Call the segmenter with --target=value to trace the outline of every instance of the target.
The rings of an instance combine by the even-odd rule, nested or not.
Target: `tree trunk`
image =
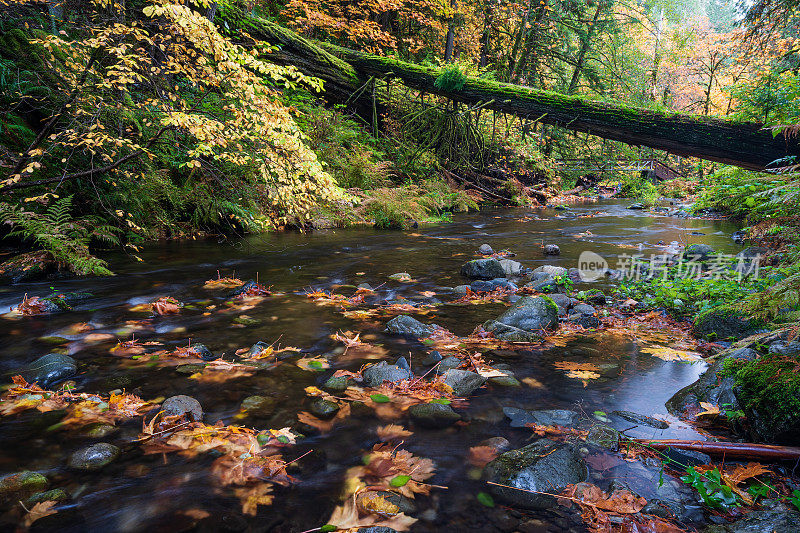
[[[585,58],[590,46],[593,35],[601,10],[602,2],[598,2],[598,4],[592,20],[586,31],[586,35],[585,39],[582,43],[577,60],[567,92],[569,94],[574,94],[577,89],[581,73],[585,63]]]
[[[540,25],[547,11],[547,5],[546,0],[537,8],[532,28],[529,31],[528,36],[525,40],[525,44],[518,62],[515,65],[513,71],[510,76],[510,83],[517,83],[520,79],[526,67],[531,54],[535,54],[538,48],[539,38],[541,31]],[[532,78],[535,82],[536,72],[536,68],[534,68]]]
[[[457,0],[451,0],[450,5],[452,12],[449,20],[445,46],[445,54],[444,61],[450,63],[453,59],[453,55],[455,31],[455,24],[454,15],[457,8]]]
[[[484,16],[484,25],[481,41],[479,65],[481,67],[486,67],[488,63],[488,59],[490,44],[490,37],[493,24],[493,19],[494,13],[491,1],[486,1]]]
[[[597,102],[583,96],[573,96],[470,77],[460,91],[449,91],[436,88],[434,84],[440,70],[346,49],[327,44],[318,45],[264,19],[248,18],[239,11],[219,5],[217,23],[228,22],[226,33],[245,42],[251,42],[245,31],[257,39],[279,46],[279,50],[268,55],[269,60],[282,64],[293,64],[305,74],[321,78],[325,83],[325,94],[330,101],[350,104],[366,117],[372,117],[372,100],[370,92],[363,89],[370,76],[397,78],[410,88],[436,94],[470,105],[481,105],[485,108],[633,145],[641,145],[683,156],[696,157],[760,171],[775,160],[800,153],[797,139],[775,136],[761,124],[738,122],[694,115],[635,108],[621,104]]]

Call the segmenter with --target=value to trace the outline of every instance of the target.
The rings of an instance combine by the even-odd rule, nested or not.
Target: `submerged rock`
[[[76,470],[92,471],[101,469],[110,463],[118,457],[121,451],[118,447],[108,443],[101,442],[79,450],[72,454],[68,462],[69,467]]]
[[[0,498],[9,501],[14,501],[27,498],[46,489],[48,485],[48,481],[46,477],[38,472],[26,471],[9,475],[0,478]]]
[[[797,533],[800,529],[800,513],[792,512],[769,510],[758,510],[747,514],[742,518],[729,524],[713,525],[704,529],[702,533]]]
[[[355,382],[353,379],[346,376],[331,376],[323,385],[323,387],[333,392],[341,392],[347,389],[351,384],[352,386]]]
[[[77,373],[77,364],[76,360],[64,354],[50,353],[39,358],[28,365],[21,373],[24,378],[30,383],[37,382],[41,387],[46,389],[63,380],[73,376]]]
[[[162,405],[162,410],[165,416],[179,416],[186,415],[191,421],[200,421],[203,417],[203,410],[201,404],[193,397],[185,395],[176,395],[165,400]]]
[[[329,419],[336,415],[340,408],[336,402],[319,398],[311,401],[310,410],[311,413],[318,418],[325,419]]]
[[[629,422],[641,425],[644,425],[658,429],[668,429],[669,425],[667,422],[644,415],[629,411],[624,411],[616,410],[611,412],[611,414],[619,417]]]
[[[427,325],[412,317],[407,315],[400,315],[387,322],[386,331],[396,334],[412,336],[418,338],[429,337],[437,328],[436,324]]]
[[[397,366],[388,364],[385,360],[379,363],[371,366],[362,372],[365,385],[369,387],[379,387],[384,381],[395,382],[405,379],[411,379],[415,375],[409,370]]]
[[[506,416],[511,419],[510,427],[526,427],[526,425],[531,423],[549,426],[557,425],[561,426],[570,427],[576,424],[579,419],[579,413],[569,410],[534,410],[530,411],[513,407],[506,407],[502,409]]]
[[[497,259],[491,258],[489,259],[479,259],[470,261],[462,265],[460,272],[462,276],[472,279],[479,279],[488,280],[505,277],[506,275],[502,265]]]
[[[266,417],[272,415],[277,402],[276,398],[257,395],[246,397],[242,402],[240,408],[245,413],[259,417]]]
[[[433,429],[439,429],[448,427],[452,425],[462,417],[457,413],[448,405],[437,403],[424,403],[412,406],[408,411],[409,414],[414,423],[422,427]]]
[[[531,509],[545,509],[555,505],[555,498],[547,494],[540,494],[526,491],[544,492],[557,494],[569,485],[585,481],[588,474],[587,468],[576,447],[571,444],[558,443],[547,439],[541,439],[522,448],[503,453],[487,465],[484,472],[485,480],[523,490],[516,490],[495,485],[487,485],[494,496],[511,505]]]
[[[477,389],[486,383],[487,379],[479,374],[470,371],[458,369],[449,369],[443,375],[443,382],[453,388],[455,396],[464,397],[468,396]]]

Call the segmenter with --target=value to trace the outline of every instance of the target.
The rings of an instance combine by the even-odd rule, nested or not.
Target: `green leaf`
[[[442,398],[437,398],[432,400],[428,403],[435,404],[448,405],[452,403],[452,401],[448,399]]]
[[[390,481],[390,486],[397,488],[405,486],[410,480],[410,476],[406,475],[398,475]]]
[[[329,533],[338,530],[337,526],[335,526],[331,524],[326,524],[319,528],[322,533]]]
[[[370,396],[371,400],[376,403],[387,403],[391,401],[391,399],[387,396],[383,394],[374,394]]]
[[[279,435],[277,438],[277,439],[280,443],[287,444],[290,442],[288,438],[284,435]]]
[[[323,368],[322,362],[317,360],[313,360],[308,362],[308,367],[317,370],[322,370]]]
[[[491,495],[485,492],[479,492],[476,497],[479,503],[484,506],[492,508],[495,507],[495,503]]]
[[[259,445],[264,446],[269,442],[270,438],[269,434],[263,433],[259,433],[256,438]]]

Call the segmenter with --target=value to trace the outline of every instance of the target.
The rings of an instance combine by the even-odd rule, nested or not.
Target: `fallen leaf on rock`
[[[700,405],[704,410],[700,412],[696,415],[697,418],[710,417],[717,417],[721,415],[721,412],[719,406],[712,404],[708,402],[700,402]]]
[[[237,288],[243,285],[245,283],[243,281],[237,278],[225,277],[220,277],[219,272],[218,273],[218,278],[209,280],[204,283],[203,288],[208,289],[232,289]]]
[[[684,351],[662,346],[650,346],[642,352],[667,361],[696,361],[702,358],[700,354],[696,352]]]
[[[23,520],[24,527],[29,527],[38,519],[55,514],[58,512],[53,508],[58,502],[50,500],[36,503],[26,515]]]

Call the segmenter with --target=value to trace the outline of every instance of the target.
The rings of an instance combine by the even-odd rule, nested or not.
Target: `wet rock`
[[[453,288],[453,294],[458,295],[462,296],[467,294],[468,289],[472,289],[470,285],[462,284],[464,285],[459,285]]]
[[[494,251],[492,247],[488,244],[482,244],[478,249],[478,253],[484,255],[490,255],[494,254]]]
[[[250,358],[258,356],[262,352],[270,348],[270,344],[262,341],[259,341],[254,344],[250,348],[247,353],[247,357]]]
[[[121,451],[118,447],[108,443],[99,443],[80,449],[71,455],[68,461],[69,468],[77,470],[92,471],[99,470],[112,462],[119,456]]]
[[[781,341],[776,341],[769,345],[769,349],[768,350],[770,354],[775,354],[790,357],[795,357],[800,356],[800,342],[796,341],[789,342]]]
[[[443,374],[449,370],[459,368],[463,364],[462,360],[454,356],[449,356],[443,359],[442,359],[436,369],[436,374]]]
[[[792,512],[764,510],[750,512],[744,517],[736,521],[729,524],[719,525],[713,525],[704,529],[702,533],[795,533],[800,531],[800,513]]]
[[[201,371],[206,367],[205,363],[193,363],[191,364],[187,364],[179,365],[176,369],[177,372],[183,374],[187,374],[191,375]]]
[[[560,253],[560,249],[558,245],[552,244],[548,244],[544,246],[544,254],[547,255],[553,256],[554,255],[559,255]]]
[[[413,373],[407,369],[401,368],[395,365],[391,365],[384,361],[368,367],[363,373],[364,384],[368,387],[379,387],[384,381],[395,382],[405,379],[413,378]]]
[[[452,425],[462,417],[457,413],[448,405],[436,403],[425,403],[415,405],[409,408],[408,412],[414,423],[422,427],[433,429],[440,429],[448,427]]]
[[[373,287],[368,283],[364,282],[357,285],[357,289],[360,289],[373,290]]]
[[[119,429],[115,426],[100,422],[98,422],[82,427],[80,431],[82,435],[88,438],[99,439],[107,437]]]
[[[230,292],[226,298],[230,298],[237,297],[252,290],[257,290],[259,287],[255,280],[252,279],[245,282],[244,284]]]
[[[729,359],[750,361],[758,358],[758,353],[748,347],[736,350],[723,352],[715,361],[700,377],[696,382],[680,390],[667,401],[666,406],[669,412],[676,416],[687,416],[690,412],[700,408],[700,402],[707,402],[717,405],[730,405],[731,410],[740,409],[739,403],[734,392],[734,379],[730,377],[723,377],[721,373],[723,369],[724,361]]]
[[[521,274],[523,267],[522,263],[509,259],[503,259],[499,261],[507,277],[513,276],[517,276]]]
[[[739,340],[757,332],[761,325],[759,321],[746,316],[743,312],[732,307],[723,306],[711,309],[700,314],[693,325],[693,334],[699,338],[709,338],[713,340],[723,340],[734,339]]]
[[[550,295],[551,300],[561,309],[565,311],[572,307],[572,299],[568,296],[564,294],[557,294],[559,293]]]
[[[493,331],[498,328],[498,324],[508,326],[529,332],[538,332],[542,330],[555,328],[558,324],[558,307],[551,299],[542,297],[532,297],[526,296],[517,301],[513,306],[493,321],[488,321],[483,327],[488,331]]]
[[[437,326],[433,324],[427,325],[408,315],[399,315],[387,323],[386,330],[391,333],[410,336],[418,338],[422,338],[430,336],[436,330]]]
[[[562,444],[546,439],[541,439],[522,448],[503,453],[487,465],[484,472],[486,480],[524,490],[516,490],[495,485],[488,486],[493,495],[508,504],[530,509],[546,509],[555,505],[555,498],[549,495],[523,491],[532,491],[558,493],[569,485],[585,481],[587,477],[587,468],[576,447],[570,444]]]
[[[645,208],[644,204],[640,203],[635,203],[628,206],[627,209],[632,210],[642,210]]]
[[[356,533],[398,533],[396,530],[389,527],[383,526],[372,526],[368,527],[363,527],[358,529]]]
[[[715,250],[711,246],[704,244],[692,244],[684,249],[684,256],[686,259],[698,261],[704,261],[716,254]]]
[[[186,415],[189,420],[196,421],[200,421],[203,417],[203,412],[201,404],[193,397],[185,395],[176,395],[165,400],[161,406],[165,416],[179,416]]]
[[[578,314],[587,316],[591,316],[595,315],[597,311],[593,306],[586,304],[578,304],[573,307],[572,312]]]
[[[335,402],[319,398],[317,398],[311,402],[310,411],[313,415],[324,420],[334,417],[341,407]]]
[[[506,407],[502,409],[506,416],[511,419],[510,427],[526,427],[527,424],[535,424],[551,426],[556,425],[568,427],[574,426],[579,421],[579,413],[569,410],[526,410],[513,407]]]
[[[670,462],[676,463],[675,467],[680,470],[684,469],[688,466],[693,466],[706,465],[711,463],[711,458],[709,455],[699,452],[691,450],[683,450],[672,447],[666,447],[660,454],[666,465]]]
[[[233,323],[248,327],[253,326],[260,324],[262,320],[250,317],[245,315],[241,315],[233,319]]]
[[[331,376],[323,385],[323,387],[328,390],[334,392],[342,392],[355,383],[355,381],[350,378],[346,376]]]
[[[489,281],[481,280],[477,280],[470,284],[470,289],[474,292],[489,292],[501,288],[513,291],[517,290],[517,285],[504,278],[497,278]]]
[[[744,241],[746,234],[746,232],[742,231],[735,231],[731,236],[732,239],[735,243],[740,244]]]
[[[389,276],[388,275],[389,279],[398,280],[400,281],[412,279],[411,275],[409,273],[405,272],[398,272],[400,273],[396,273]]]
[[[503,437],[497,437],[488,438],[482,441],[477,445],[482,446],[487,446],[493,448],[498,452],[501,453],[510,449],[511,445],[510,441]]]
[[[20,499],[25,499],[33,495],[46,489],[48,485],[48,481],[46,477],[38,472],[26,471],[9,475],[0,478],[0,499],[10,501],[16,501]]]
[[[489,383],[496,386],[507,387],[520,387],[521,385],[520,381],[510,374],[505,376],[497,376],[488,378]]]
[[[47,389],[60,381],[73,376],[77,373],[77,362],[72,358],[64,354],[50,353],[39,358],[28,365],[21,373],[24,378],[30,383],[36,382],[43,388]]]
[[[552,265],[543,265],[533,270],[533,273],[541,273],[546,274],[553,277],[566,275],[568,271],[566,268]]]
[[[215,356],[208,347],[203,344],[193,344],[191,348],[192,352],[205,361],[211,361],[216,359],[221,356]]]
[[[479,279],[488,280],[505,277],[505,271],[498,260],[493,259],[479,259],[470,261],[462,265],[460,272],[462,276],[472,279]]]
[[[542,338],[539,334],[522,330],[522,329],[492,321],[489,321],[482,326],[488,331],[492,331],[494,337],[500,340],[510,342],[533,343],[541,342]]]
[[[611,427],[600,424],[594,424],[589,430],[587,435],[586,442],[590,444],[614,451],[618,449],[621,434]]]
[[[582,299],[587,302],[591,304],[600,305],[604,305],[607,303],[607,299],[605,295],[600,291],[596,289],[590,289],[592,290],[583,291]]]
[[[406,359],[406,358],[401,356],[396,360],[395,365],[399,367],[400,368],[411,371],[411,368],[409,363]]]
[[[422,365],[433,365],[444,359],[439,351],[433,350],[423,358],[421,362]]]
[[[621,418],[629,422],[640,425],[644,425],[658,429],[668,429],[669,425],[667,422],[644,415],[629,411],[615,410],[611,414]]]
[[[409,516],[413,515],[417,511],[417,507],[414,501],[400,494],[384,491],[377,493],[382,497],[389,502],[395,505],[399,508],[399,511]]]
[[[69,499],[69,495],[62,489],[58,488],[42,492],[38,492],[27,499],[24,503],[29,508],[38,503],[48,501],[52,501],[61,502]]]
[[[259,417],[266,417],[270,416],[274,413],[274,409],[277,402],[276,398],[257,395],[246,397],[242,402],[240,408],[245,413]]]
[[[595,329],[601,327],[601,322],[599,318],[595,316],[585,315],[580,315],[576,314],[568,317],[568,321],[572,323],[580,326],[585,329]]]
[[[535,291],[547,294],[558,293],[566,293],[566,289],[564,285],[558,283],[556,279],[550,277],[540,281],[531,281],[524,286],[530,288]]]
[[[470,395],[477,389],[486,383],[487,379],[477,373],[465,370],[455,369],[451,369],[443,374],[443,382],[452,387],[456,396],[461,397],[465,397]]]

